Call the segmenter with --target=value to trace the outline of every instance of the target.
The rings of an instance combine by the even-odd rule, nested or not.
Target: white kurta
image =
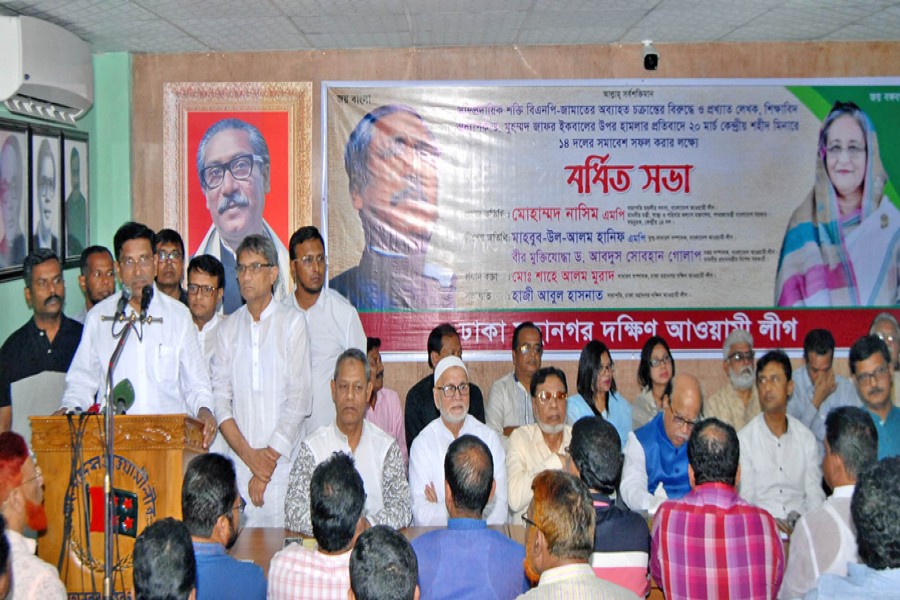
[[[196,417],[201,407],[213,408],[208,368],[199,347],[196,330],[187,307],[156,290],[147,312],[155,321],[142,325],[138,323],[127,339],[114,374],[114,384],[128,377],[135,390],[135,403],[127,413],[134,415],[186,413]],[[103,403],[106,385],[108,363],[119,340],[112,335],[112,321],[101,321],[100,316],[114,316],[120,295],[116,294],[101,301],[88,314],[80,343],[66,377],[66,386],[61,405],[65,409],[79,408],[86,409],[94,403],[96,396]],[[126,309],[126,316],[131,316],[134,312],[130,305]],[[122,323],[115,323],[116,331],[122,330]]]
[[[348,348],[357,348],[366,353],[367,339],[356,309],[340,294],[334,290],[323,288],[315,304],[307,311],[300,307],[293,293],[284,301],[304,314],[309,334],[312,380],[312,413],[307,422],[307,431],[312,432],[333,422],[336,415],[330,387],[337,358]]]
[[[415,526],[447,526],[448,515],[445,503],[444,486],[444,459],[449,446],[455,439],[452,432],[448,429],[441,418],[437,418],[421,431],[413,442],[410,452],[410,462],[409,477],[413,511],[413,522]],[[472,434],[482,440],[488,447],[492,455],[496,487],[494,495],[484,512],[484,517],[488,524],[494,525],[507,523],[507,484],[505,451],[496,433],[468,414],[458,435]],[[433,483],[437,499],[436,503],[429,502],[425,496],[425,488],[428,483]]]
[[[309,344],[305,320],[299,312],[272,300],[255,323],[245,304],[219,325],[216,341],[216,351],[213,361],[213,387],[217,420],[220,424],[232,418],[252,449],[270,446],[281,455],[264,496],[264,507],[256,507],[248,503],[246,513],[248,526],[282,527],[284,522],[284,502],[293,458],[304,433],[304,423],[310,413],[311,403]],[[247,466],[232,452],[236,467],[240,493],[249,500],[248,484],[252,474]]]

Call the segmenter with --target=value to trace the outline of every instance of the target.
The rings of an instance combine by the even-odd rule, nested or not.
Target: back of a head
[[[182,517],[191,535],[209,539],[219,516],[228,515],[237,498],[236,472],[232,460],[217,453],[209,453],[194,458],[190,463],[183,479],[182,494]]]
[[[357,524],[364,511],[366,496],[363,480],[355,468],[352,457],[344,453],[336,452],[328,459],[317,466],[312,475],[310,486],[310,509],[313,534],[320,548],[327,552],[336,552],[346,549],[351,543],[356,531]]]
[[[861,561],[870,568],[879,570],[900,568],[900,503],[897,499],[900,494],[900,457],[890,457],[877,462],[872,468],[860,474],[851,503],[851,511],[853,522],[857,530],[857,545]]]
[[[569,451],[571,458],[579,472],[581,480],[589,488],[610,496],[615,491],[623,464],[623,456],[621,450],[621,439],[616,429],[611,423],[599,416],[582,418],[573,425]]]
[[[412,600],[415,595],[418,576],[418,567],[417,558],[412,547],[403,535],[389,527],[383,525],[379,525],[366,530],[358,539],[351,554],[349,567],[351,589],[357,600]]]
[[[878,446],[878,433],[870,414],[861,408],[845,406],[837,408],[830,411],[827,416],[825,426],[826,430],[825,439],[832,453],[840,456],[848,475],[855,479],[864,471],[874,465],[877,460]]]
[[[738,468],[740,452],[739,442],[735,429],[730,425],[715,418],[709,418],[694,427],[688,442],[687,454],[689,463],[693,470],[695,486],[707,483],[723,483],[734,487]]]
[[[9,493],[22,483],[22,465],[29,456],[29,450],[23,437],[17,433],[9,431],[0,434],[0,504],[5,502]]]
[[[445,478],[450,488],[456,508],[463,511],[476,514],[480,517],[489,500],[494,476],[493,457],[487,445],[477,437],[468,434],[459,437],[451,443],[445,456],[444,466]]]
[[[545,537],[549,551],[553,556],[562,559],[588,560],[592,552],[594,539],[595,513],[589,491],[582,482],[570,474],[556,470],[545,470],[537,475],[532,483],[534,509],[532,518]]]
[[[191,538],[187,528],[183,523],[172,518],[165,518],[150,525],[139,535],[135,543],[133,556],[134,566],[133,570],[135,594],[135,600],[187,600],[195,586],[196,574],[196,563]]]

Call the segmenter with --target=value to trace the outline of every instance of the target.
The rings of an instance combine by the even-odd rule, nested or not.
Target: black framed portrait
[[[81,252],[88,246],[90,229],[89,220],[89,200],[90,196],[89,175],[89,143],[87,134],[65,131],[63,135],[62,157],[63,185],[63,220],[65,263],[67,267],[77,266],[80,259]]]
[[[58,130],[31,128],[31,135],[31,251],[41,248],[52,249],[62,260],[62,215],[61,134]]]
[[[26,125],[10,121],[0,120],[0,281],[7,281],[21,276],[24,259],[29,249],[29,241],[30,237],[28,199],[30,163],[28,129]]]

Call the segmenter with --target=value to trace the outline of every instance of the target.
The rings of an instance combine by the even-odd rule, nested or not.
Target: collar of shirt
[[[855,484],[850,484],[848,485],[838,486],[833,489],[832,498],[852,498],[853,493],[855,489]]]
[[[448,529],[453,530],[481,530],[486,529],[487,525],[486,521],[482,520],[467,518],[450,518],[448,521]]]
[[[259,324],[266,320],[275,312],[276,308],[276,302],[274,296],[272,296],[269,303],[260,315]],[[251,322],[252,320],[252,314],[251,316]]]
[[[349,447],[348,437],[339,429],[335,421],[333,421],[331,425],[332,430],[335,436],[345,445]],[[359,443],[361,446],[364,440],[367,436],[368,421],[364,419],[362,422],[362,431],[360,437],[360,441]]]
[[[193,547],[195,555],[210,556],[226,555],[227,553],[225,548],[222,544],[215,542],[193,542]]]
[[[5,532],[8,540],[13,550],[13,554],[15,554],[15,548],[24,548],[29,555],[34,555],[36,550],[36,540],[26,537],[20,533],[11,529],[7,528]]]
[[[575,563],[549,569],[543,572],[540,577],[539,586],[580,577],[592,576],[592,578],[596,578],[593,569],[587,562],[582,563]]]

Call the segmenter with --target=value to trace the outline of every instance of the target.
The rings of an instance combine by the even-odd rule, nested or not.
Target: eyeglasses
[[[673,421],[675,426],[689,429],[693,429],[700,422],[699,418],[691,420],[685,418],[675,413],[674,408],[673,410],[669,405],[669,409],[672,414]]]
[[[875,335],[887,344],[892,344],[897,341],[897,338],[891,335],[880,333],[876,333]]]
[[[230,517],[236,510],[240,516],[245,512],[245,509],[247,504],[245,500],[241,497],[238,498],[239,502],[237,506],[232,506],[230,510],[222,514],[222,516]]]
[[[218,287],[206,285],[188,284],[187,289],[187,293],[190,295],[195,295],[199,294],[200,296],[205,298],[211,296],[214,292],[218,290]]]
[[[734,352],[727,357],[730,362],[752,362],[755,356],[755,352],[752,350],[748,351],[742,352]]]
[[[304,268],[310,268],[314,264],[321,267],[325,266],[327,262],[327,257],[323,254],[317,256],[309,255],[294,259],[295,262],[300,262]]]
[[[236,272],[239,277],[243,275],[244,273],[249,271],[254,276],[260,273],[261,269],[266,268],[270,268],[276,265],[268,263],[260,263],[256,262],[251,264],[238,264],[236,267]]]
[[[534,521],[528,517],[524,514],[521,516],[523,523],[527,526],[531,526],[535,528],[540,531],[542,531],[541,527]]]
[[[136,259],[132,257],[128,257],[120,261],[121,266],[126,269],[132,269],[139,265],[141,269],[145,269],[151,265],[154,260],[152,256],[143,255]]]
[[[565,402],[568,396],[566,391],[552,392],[545,390],[535,395],[535,399],[542,405],[548,404],[552,401],[556,401],[560,403]]]
[[[857,381],[862,385],[867,386],[875,384],[877,379],[881,379],[888,375],[889,371],[889,365],[883,365],[868,373],[857,373],[856,376]]]
[[[178,251],[174,251],[170,252],[161,251],[157,253],[159,262],[181,262],[184,257],[183,253]]]
[[[656,368],[660,366],[672,364],[672,359],[669,355],[664,357],[650,360],[649,364],[651,368]]]
[[[826,150],[827,155],[834,157],[838,157],[845,151],[851,160],[855,160],[866,154],[867,148],[863,146],[851,145],[845,148],[836,144],[827,147]]]
[[[439,389],[442,391],[444,398],[448,399],[454,397],[455,393],[458,391],[461,396],[465,396],[469,394],[470,388],[470,384],[465,382],[458,385],[454,385],[436,386],[435,389]]]
[[[256,161],[264,165],[266,161],[262,157],[254,154],[248,154],[235,157],[227,164],[213,164],[202,169],[200,174],[203,185],[208,189],[214,189],[218,187],[223,183],[226,171],[231,173],[232,177],[237,180],[246,180],[252,175],[253,165]]]
[[[543,353],[543,348],[542,344],[523,344],[518,347],[518,351],[520,355],[525,356],[532,353],[540,357]]]
[[[40,467],[35,463],[35,475],[29,478],[22,481],[17,487],[21,487],[29,483],[42,477],[42,471]]]
[[[601,364],[599,369],[598,374],[608,373],[613,374],[617,371],[614,363],[611,362],[605,365]]]

